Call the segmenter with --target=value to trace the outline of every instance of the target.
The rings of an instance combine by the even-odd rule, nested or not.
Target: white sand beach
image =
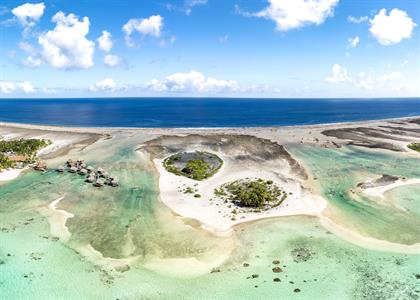
[[[15,179],[19,177],[19,175],[25,170],[23,169],[9,168],[11,169],[6,169],[2,171],[0,171],[0,182],[6,181],[10,181]]]
[[[178,176],[165,170],[162,164],[162,160],[157,159],[153,161],[159,173],[159,181],[160,199],[164,203],[172,210],[184,218],[191,218],[199,221],[202,225],[202,227],[219,235],[228,234],[234,225],[259,219],[273,217],[297,215],[310,215],[319,216],[326,207],[327,203],[322,197],[312,194],[309,189],[303,187],[301,181],[292,174],[284,161],[279,161],[279,171],[275,171],[276,166],[266,166],[262,165],[257,169],[252,166],[248,167],[243,165],[239,166],[235,164],[227,157],[220,153],[216,153],[225,161],[222,167],[214,176],[202,181],[198,181],[181,176]],[[214,189],[225,183],[239,179],[248,178],[262,178],[267,180],[271,180],[280,186],[289,194],[286,200],[279,206],[266,211],[256,212],[240,212],[234,215],[231,213],[234,208],[231,204],[218,201],[214,194]],[[194,187],[202,197],[196,198],[191,194],[186,194],[178,190],[186,187]]]

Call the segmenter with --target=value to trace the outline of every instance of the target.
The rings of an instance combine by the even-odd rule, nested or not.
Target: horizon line
[[[5,100],[63,100],[70,99],[77,100],[100,99],[166,99],[235,99],[276,100],[342,100],[360,100],[365,99],[369,100],[392,99],[420,99],[420,96],[394,97],[395,96],[385,97],[248,97],[226,96],[219,96],[221,97],[213,96],[125,96],[127,97],[121,96],[108,97],[103,97],[12,97],[6,98],[0,97],[0,101]]]

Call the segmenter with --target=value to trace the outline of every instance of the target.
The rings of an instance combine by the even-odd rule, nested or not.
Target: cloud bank
[[[10,94],[14,92],[16,92],[31,93],[35,91],[34,88],[30,82],[28,81],[15,82],[9,81],[0,81],[0,92],[6,94]]]
[[[162,81],[155,79],[146,85],[150,90],[160,92],[188,92],[209,93],[213,93],[226,92],[238,90],[238,83],[233,80],[222,80],[209,77],[205,77],[202,73],[193,70],[186,73],[175,73],[167,77]]]

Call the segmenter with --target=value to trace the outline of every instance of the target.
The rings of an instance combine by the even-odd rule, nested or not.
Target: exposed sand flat
[[[75,247],[77,251],[89,261],[96,265],[100,266],[110,272],[116,271],[123,272],[129,270],[129,266],[135,263],[140,257],[138,256],[131,256],[124,258],[116,258],[104,257],[102,253],[95,249],[91,244],[84,245]]]
[[[160,199],[164,203],[172,210],[181,216],[194,219],[199,221],[204,229],[209,230],[219,235],[228,234],[234,225],[259,219],[273,217],[297,215],[312,215],[319,216],[327,204],[323,198],[312,194],[306,189],[302,187],[300,182],[291,173],[281,174],[263,166],[248,169],[243,164],[241,169],[227,158],[219,153],[217,153],[224,161],[223,167],[213,176],[203,181],[197,181],[181,176],[175,175],[165,170],[160,159],[153,160],[159,173],[159,179]],[[279,206],[266,211],[238,213],[234,215],[230,212],[236,207],[217,199],[214,194],[214,189],[225,183],[239,179],[248,178],[263,178],[267,180],[271,180],[283,188],[288,193],[293,193]],[[192,187],[196,188],[201,197],[196,199],[192,194],[186,194],[177,190],[178,188]],[[282,166],[281,161],[278,166]],[[231,219],[233,215],[236,219]],[[216,199],[211,202],[210,199]]]
[[[420,184],[420,179],[400,179],[392,183],[391,183],[387,185],[374,187],[363,189],[362,193],[369,197],[377,198],[381,199],[385,199],[385,193],[395,188],[403,186],[416,184]]]
[[[57,237],[63,242],[68,241],[71,235],[66,225],[67,219],[75,217],[74,215],[64,210],[56,209],[59,204],[66,196],[62,196],[51,202],[48,206],[39,208],[40,213],[46,217],[50,225],[50,231],[52,236]]]
[[[17,178],[24,170],[25,169],[17,169],[12,168],[1,171],[0,172],[0,182],[13,180]]]

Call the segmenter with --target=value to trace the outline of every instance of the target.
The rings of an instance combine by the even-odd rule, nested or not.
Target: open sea
[[[0,99],[0,121],[35,124],[87,127],[155,127],[169,128],[176,127],[244,127],[289,125],[303,125],[370,120],[415,116],[420,115],[420,98],[386,98],[364,99],[275,99],[229,98],[89,98],[87,99]]]

